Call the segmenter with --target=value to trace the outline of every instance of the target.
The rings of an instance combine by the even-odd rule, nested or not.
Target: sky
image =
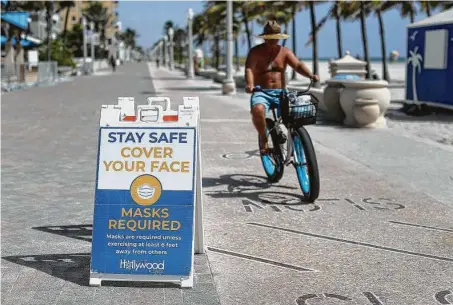
[[[124,0],[119,2],[118,9],[119,19],[122,23],[123,30],[128,27],[135,29],[139,36],[137,40],[138,44],[145,48],[152,46],[154,42],[162,38],[164,22],[171,19],[176,26],[186,27],[188,9],[192,8],[195,14],[203,12],[203,1],[140,1]],[[406,53],[406,27],[410,22],[409,18],[402,18],[397,9],[383,13],[386,43],[386,57],[391,51],[396,50],[404,57]],[[329,20],[318,34],[318,56],[322,58],[332,58],[337,57],[336,27],[334,20]],[[304,58],[311,57],[312,51],[311,46],[304,47],[310,31],[310,19],[308,10],[303,10],[296,15],[296,32],[297,36],[296,43],[296,56]],[[349,50],[353,56],[357,54],[362,55],[361,29],[359,21],[349,22],[344,21],[341,25],[343,48],[343,52]],[[369,53],[371,57],[381,57],[381,46],[377,16],[371,15],[366,20]],[[315,6],[317,21],[326,15],[331,4],[326,2]],[[244,39],[240,39],[240,56],[247,56],[247,43],[244,34]],[[254,24],[254,35],[259,34],[262,30],[261,26]],[[420,12],[416,17],[415,22],[426,18],[426,14]],[[289,38],[285,46],[292,48],[292,38]],[[290,26],[289,34],[293,33]]]

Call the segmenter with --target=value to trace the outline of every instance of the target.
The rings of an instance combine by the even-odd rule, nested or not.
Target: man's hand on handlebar
[[[248,93],[253,93],[254,91],[254,86],[247,85],[245,88],[245,91]]]
[[[319,75],[313,75],[309,78],[315,82],[318,82],[320,79]]]

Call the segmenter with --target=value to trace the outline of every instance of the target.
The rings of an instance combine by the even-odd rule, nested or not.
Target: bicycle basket
[[[316,124],[316,119],[318,107],[318,101],[313,95],[309,94],[304,94],[304,95],[289,97],[289,121],[294,127],[305,125]]]

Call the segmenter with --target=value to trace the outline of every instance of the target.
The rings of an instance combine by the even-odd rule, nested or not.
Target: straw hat
[[[260,38],[265,39],[286,39],[290,36],[289,35],[281,33],[281,28],[275,20],[270,20],[265,24],[263,33],[257,36]]]

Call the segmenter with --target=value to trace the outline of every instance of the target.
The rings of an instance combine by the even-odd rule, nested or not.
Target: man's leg
[[[268,149],[268,143],[266,133],[266,120],[265,118],[266,108],[264,104],[255,104],[252,108],[252,120],[255,127],[260,137],[261,149],[261,153],[266,153]]]

